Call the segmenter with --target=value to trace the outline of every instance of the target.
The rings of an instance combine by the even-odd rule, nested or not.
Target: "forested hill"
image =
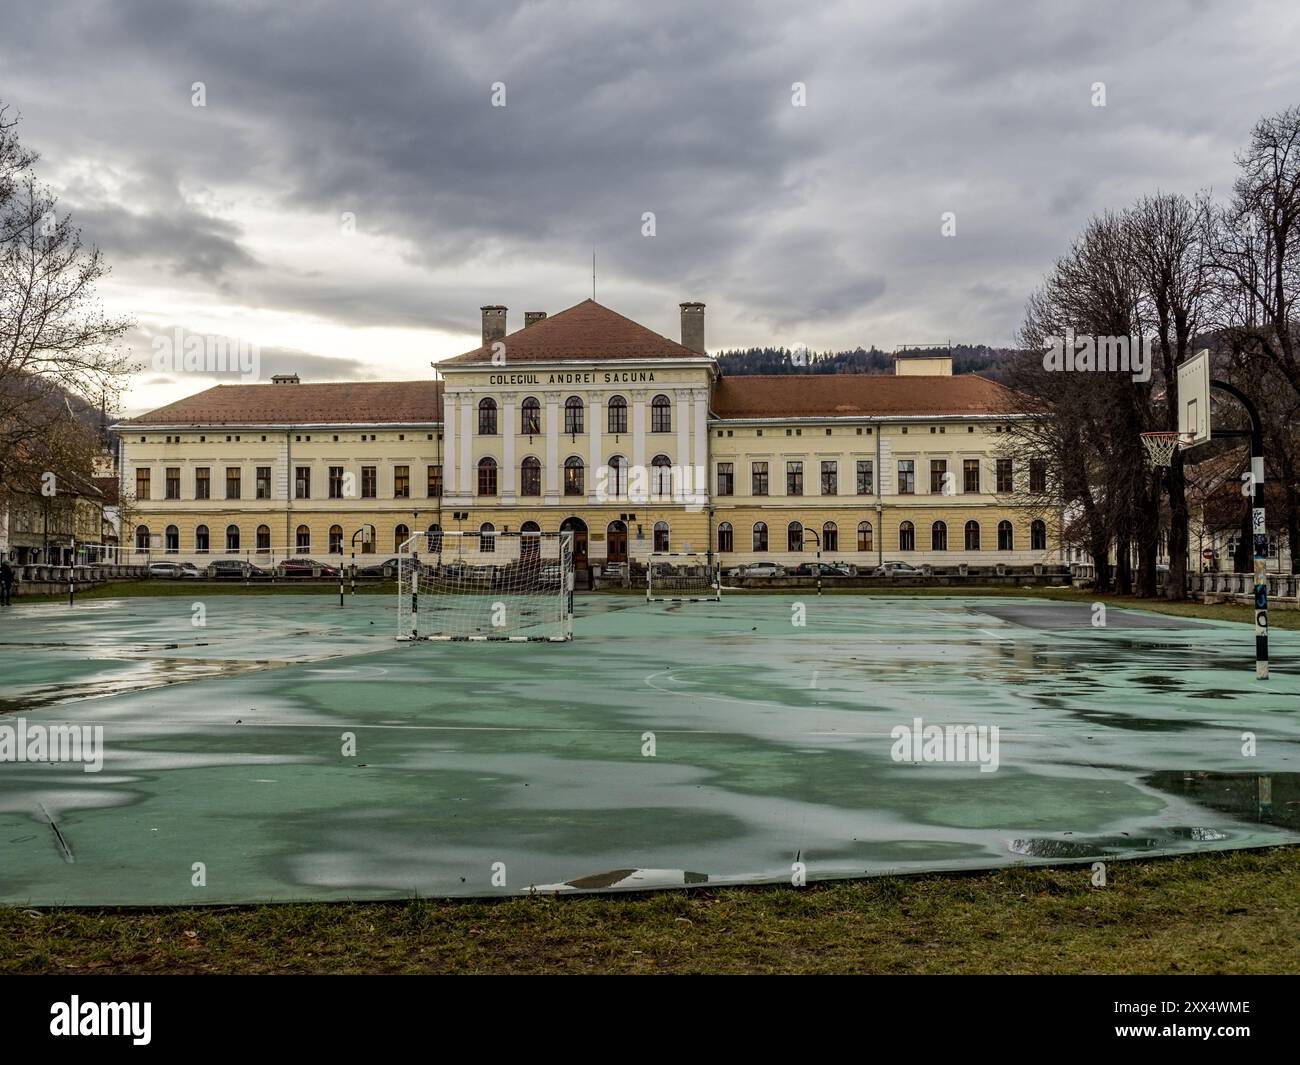
[[[724,351],[717,355],[717,363],[724,375],[759,375],[808,373],[831,374],[893,374],[894,353],[882,351],[873,346],[870,350],[859,348],[850,351],[828,352],[793,352],[784,348],[754,348]],[[1003,356],[1010,353],[983,345],[956,345],[951,350],[954,374],[977,373],[996,380],[1001,376]],[[949,354],[947,347],[932,349],[908,349],[907,355]]]

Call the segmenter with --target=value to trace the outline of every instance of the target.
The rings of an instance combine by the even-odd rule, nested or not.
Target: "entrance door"
[[[612,563],[624,563],[628,561],[627,544],[627,524],[620,519],[609,523],[607,530],[607,562]]]
[[[588,527],[582,519],[575,517],[570,517],[561,524],[560,531],[573,531],[574,571],[586,571],[588,567]]]

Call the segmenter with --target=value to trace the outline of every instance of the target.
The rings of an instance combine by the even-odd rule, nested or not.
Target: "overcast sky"
[[[770,344],[821,349],[936,341],[1012,343],[1028,292],[1090,215],[1152,191],[1227,190],[1234,157],[1257,117],[1300,102],[1300,5],[1289,2],[998,2],[910,3],[490,2],[265,4],[115,3],[8,5],[0,38],[0,100],[21,113],[23,142],[42,154],[38,171],[113,265],[101,293],[111,310],[134,317],[133,350],[148,358],[153,336],[180,328],[257,344],[263,375],[294,368],[306,381],[428,377],[430,361],[477,346],[481,303],[508,304],[512,331],[530,308],[556,312],[591,295],[591,253],[596,248],[598,301],[676,339],[680,300],[706,301],[708,349]],[[128,414],[199,390],[208,380],[144,372],[124,401]],[[954,212],[956,235],[942,236],[943,213]],[[505,84],[505,107],[493,107],[493,83]],[[795,106],[793,83],[806,84],[806,106]],[[643,214],[654,212],[655,236],[643,235]],[[206,106],[194,107],[194,83],[202,82]]]

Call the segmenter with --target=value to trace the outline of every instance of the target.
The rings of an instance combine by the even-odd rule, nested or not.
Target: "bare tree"
[[[31,157],[20,150],[11,123],[0,127],[0,256],[0,490],[17,489],[27,476],[9,477],[49,447],[53,436],[69,426],[66,417],[82,401],[115,401],[131,369],[129,357],[118,345],[131,321],[106,315],[96,298],[96,285],[109,271],[97,248],[85,246],[69,215],[58,216],[56,197],[30,173]]]

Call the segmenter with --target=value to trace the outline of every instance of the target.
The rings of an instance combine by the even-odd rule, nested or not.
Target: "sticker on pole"
[[[1265,511],[1261,508],[1255,508],[1252,512],[1252,529],[1255,534],[1262,534],[1266,532]]]

